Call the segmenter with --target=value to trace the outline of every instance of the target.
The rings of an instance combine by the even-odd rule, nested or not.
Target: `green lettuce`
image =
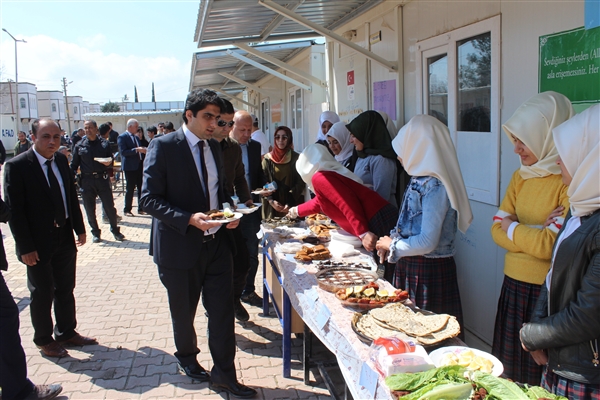
[[[483,387],[488,393],[488,398],[492,399],[511,400],[530,400],[530,399],[517,384],[508,380],[491,375],[477,370],[472,376],[472,380],[476,383],[477,387]]]
[[[473,387],[471,383],[465,383],[461,384],[455,383],[449,383],[447,384],[439,385],[434,388],[419,398],[419,400],[443,400],[447,399],[458,400],[469,400],[473,392]]]
[[[531,399],[537,400],[541,398],[545,398],[555,400],[568,400],[567,398],[553,394],[549,392],[545,389],[539,386],[531,386],[525,385],[526,395]]]
[[[425,386],[430,386],[434,387],[442,381],[445,383],[452,382],[464,383],[467,382],[462,376],[464,371],[464,367],[456,366],[447,366],[433,369],[417,373],[407,373],[395,374],[387,377],[385,381],[387,386],[392,390],[415,391]]]

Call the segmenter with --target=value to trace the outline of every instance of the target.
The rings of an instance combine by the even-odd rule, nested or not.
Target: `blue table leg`
[[[283,300],[283,346],[282,350],[283,358],[283,374],[284,378],[289,378],[291,375],[291,303],[287,294],[284,289]]]
[[[269,313],[269,291],[267,287],[266,275],[267,261],[267,255],[266,251],[264,252],[263,253],[263,267],[262,265],[263,273],[263,315],[264,317],[268,317]]]

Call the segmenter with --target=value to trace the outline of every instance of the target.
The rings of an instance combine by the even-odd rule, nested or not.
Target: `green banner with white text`
[[[574,105],[580,105],[575,110],[580,111],[590,105],[600,102],[600,27],[587,30],[582,27],[576,29],[543,36],[539,37],[539,92],[550,91],[556,91],[568,97]]]

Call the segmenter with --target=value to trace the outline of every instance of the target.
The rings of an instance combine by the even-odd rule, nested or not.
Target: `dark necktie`
[[[56,225],[60,227],[65,224],[66,218],[63,198],[60,187],[59,183],[52,169],[52,159],[45,162],[47,169],[47,175],[50,186],[53,201],[55,210],[55,221]]]
[[[140,143],[136,135],[132,135],[132,137],[135,147],[140,147]],[[141,161],[142,158],[142,153],[138,153],[138,156]]]
[[[202,139],[198,143],[200,155],[200,164],[204,186],[204,190],[207,202],[207,205],[209,209],[211,208],[210,199],[209,187],[208,182],[208,174],[205,161],[204,150],[205,143]]]

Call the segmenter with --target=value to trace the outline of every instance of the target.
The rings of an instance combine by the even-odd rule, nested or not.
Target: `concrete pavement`
[[[120,225],[126,241],[117,243],[110,233],[109,226],[101,223],[98,203],[98,220],[101,224],[103,243],[92,244],[87,221],[88,243],[79,249],[75,295],[77,304],[78,330],[83,335],[96,337],[100,345],[69,349],[70,356],[60,359],[43,357],[32,341],[33,333],[29,311],[29,291],[27,287],[25,266],[17,261],[11,231],[5,223],[1,225],[9,266],[4,276],[20,309],[22,343],[26,353],[29,377],[36,384],[62,383],[64,390],[59,399],[228,399],[227,393],[217,393],[208,388],[208,383],[198,383],[178,372],[166,291],[159,280],[156,267],[148,253],[151,216],[124,217]],[[302,344],[301,339],[293,339],[292,360],[292,379],[285,379],[282,375],[281,327],[277,318],[262,316],[262,309],[246,305],[251,317],[248,323],[236,323],[238,380],[257,389],[259,399],[324,399],[330,397],[315,369],[311,370],[311,381],[315,386],[303,385],[301,360]],[[195,318],[200,350],[198,361],[207,369],[213,367],[206,339],[206,318],[201,304]],[[123,195],[115,192],[115,200],[118,213],[122,215]],[[314,354],[328,352],[322,345],[314,343]],[[257,287],[262,287],[262,271],[257,275]]]

